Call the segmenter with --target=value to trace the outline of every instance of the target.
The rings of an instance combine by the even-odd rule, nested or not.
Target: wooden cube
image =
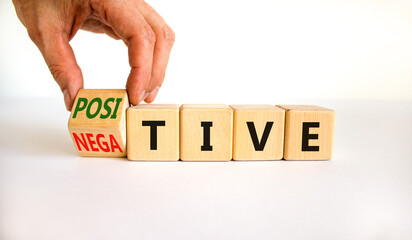
[[[233,114],[232,109],[226,105],[216,104],[207,105],[199,104],[183,104],[180,109],[180,157],[182,161],[229,161],[232,157],[232,136]]]
[[[282,109],[272,105],[231,105],[234,112],[233,139],[233,160],[279,160],[283,158],[283,145],[284,127],[285,111]]]
[[[127,155],[129,160],[150,161],[175,161],[179,160],[179,106],[171,104],[142,104],[131,107],[127,110]]]
[[[285,160],[326,160],[331,159],[332,155],[335,113],[333,110],[317,106],[307,105],[280,105],[280,107],[286,110],[285,121],[285,134],[284,157]]]
[[[81,156],[108,157],[126,157],[126,110],[129,106],[128,96],[126,90],[92,89],[81,89],[78,93],[72,109],[69,121],[69,130],[76,147]]]

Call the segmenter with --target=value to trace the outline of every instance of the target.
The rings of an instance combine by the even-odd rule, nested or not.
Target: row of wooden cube
[[[334,111],[323,107],[304,105],[233,105],[229,106],[221,104],[185,104],[181,106],[172,104],[145,104],[129,107],[128,98],[126,90],[87,90],[81,89],[78,94],[72,110],[69,122],[69,129],[80,156],[115,157],[123,157],[127,156],[129,160],[152,161],[216,161],[243,160],[278,160],[283,158],[287,160],[326,160],[331,158],[332,154],[334,123]]]

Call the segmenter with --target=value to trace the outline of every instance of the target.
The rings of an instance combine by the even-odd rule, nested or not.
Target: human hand
[[[160,15],[143,0],[17,0],[13,0],[17,15],[27,30],[30,37],[40,50],[54,78],[63,92],[66,107],[70,112],[78,90],[83,87],[83,78],[81,70],[76,61],[74,53],[69,43],[79,29],[82,29],[97,33],[104,33],[113,38],[123,40],[128,48],[129,62],[131,69],[126,86],[131,104],[136,105],[143,100],[149,103],[154,100],[163,81],[171,49],[173,45],[175,36],[173,31],[165,22]]]

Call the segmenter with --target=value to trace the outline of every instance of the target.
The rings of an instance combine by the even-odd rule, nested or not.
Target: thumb
[[[76,61],[74,53],[69,43],[68,39],[58,38],[53,37],[48,39],[43,39],[41,46],[39,48],[51,73],[58,84],[64,96],[64,99],[67,110],[70,111],[74,102],[76,96],[79,89],[83,88],[83,78],[81,70]]]

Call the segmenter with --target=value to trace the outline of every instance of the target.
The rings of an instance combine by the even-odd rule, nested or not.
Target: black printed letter
[[[213,125],[213,122],[201,122],[201,126],[203,127],[203,145],[201,147],[201,151],[211,151],[213,150],[213,146],[210,145],[210,129]]]
[[[247,124],[252,140],[254,147],[256,151],[263,151],[268,138],[270,132],[273,125],[273,122],[267,122],[261,139],[260,144],[259,142],[254,124],[253,122],[247,122]]]
[[[165,126],[165,121],[142,121],[142,126],[150,126],[150,150],[157,150],[157,127],[160,126]]]
[[[320,127],[320,123],[318,122],[303,122],[302,135],[302,151],[319,151],[319,146],[309,146],[309,139],[318,139],[318,134],[309,134],[310,127],[311,128],[318,128]]]

